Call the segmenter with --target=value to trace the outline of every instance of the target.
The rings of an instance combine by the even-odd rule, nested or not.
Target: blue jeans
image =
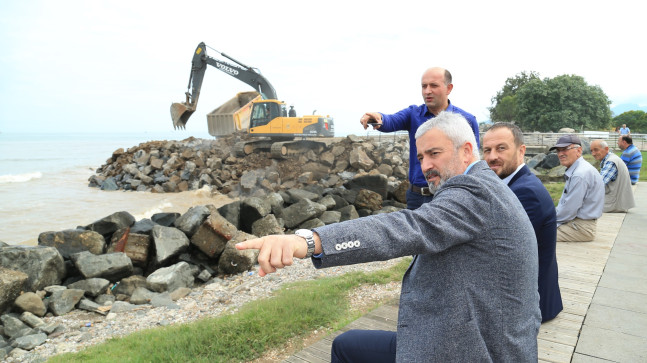
[[[396,352],[396,332],[379,330],[350,330],[334,338],[331,350],[331,363],[356,363],[363,362],[370,363],[395,362]]]
[[[433,196],[424,196],[418,193],[413,192],[410,188],[406,192],[407,208],[413,210],[419,208],[421,205],[430,201],[433,199]]]

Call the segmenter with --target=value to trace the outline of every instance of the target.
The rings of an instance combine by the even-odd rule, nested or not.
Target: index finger
[[[235,248],[238,250],[256,249],[258,250],[262,248],[263,244],[264,243],[262,238],[256,238],[258,239],[254,239],[241,242],[235,244]]]

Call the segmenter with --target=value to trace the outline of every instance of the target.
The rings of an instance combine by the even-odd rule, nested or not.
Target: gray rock
[[[114,295],[121,294],[131,296],[138,287],[146,287],[146,277],[138,275],[134,275],[121,279],[112,292]]]
[[[77,289],[85,291],[86,296],[95,297],[105,292],[110,284],[109,280],[101,278],[88,278],[90,279],[81,280],[73,283],[67,286],[70,289]]]
[[[157,265],[162,265],[172,258],[177,256],[183,252],[189,247],[190,241],[186,234],[178,228],[158,226],[155,226],[152,231],[152,238],[156,253],[154,260]]]
[[[4,335],[12,339],[24,335],[32,329],[18,318],[7,314],[4,315],[0,316],[0,320],[4,327]]]
[[[350,151],[349,157],[349,161],[351,166],[356,169],[362,169],[367,171],[373,168],[375,163],[366,153],[363,149],[359,148],[355,148]]]
[[[85,298],[81,299],[78,305],[78,309],[84,310],[96,313],[102,315],[107,315],[109,309],[106,309],[97,303]]]
[[[333,196],[331,195],[326,195],[318,200],[317,202],[325,206],[327,210],[331,210],[336,208],[337,204]]]
[[[231,224],[235,226],[236,230],[240,228],[239,224],[240,208],[240,201],[237,201],[224,205],[217,209],[218,213],[228,220]]]
[[[27,311],[24,311],[20,316],[20,320],[22,321],[29,326],[33,328],[37,328],[45,325],[45,322],[41,319],[35,315]]]
[[[526,162],[528,168],[533,169],[543,161],[547,154],[539,153]]]
[[[101,254],[105,252],[106,242],[104,238],[100,233],[94,231],[77,229],[69,229],[63,231],[53,232],[44,232],[39,234],[38,239],[38,245],[52,247],[56,248],[62,256],[66,259],[72,254],[84,251],[88,251],[94,254]]]
[[[383,199],[387,199],[388,185],[388,178],[384,175],[379,174],[375,175],[367,175],[359,176],[344,184],[345,187],[350,190],[354,190],[359,192],[362,189],[367,189],[371,191],[375,192],[381,195]],[[354,202],[348,202],[354,205]]]
[[[318,218],[326,225],[336,223],[340,221],[341,219],[341,212],[337,211],[326,211]]]
[[[555,167],[560,165],[559,159],[556,153],[548,153],[541,162],[537,164],[536,168],[551,169]]]
[[[31,313],[40,317],[43,317],[47,311],[46,307],[40,296],[33,292],[25,292],[16,299],[14,303],[20,310]]]
[[[27,350],[31,350],[36,347],[43,344],[47,339],[47,335],[43,333],[39,333],[20,337],[15,339],[15,347],[21,349]]]
[[[220,271],[227,274],[234,274],[244,272],[250,270],[256,262],[258,258],[258,250],[244,250],[240,251],[235,248],[235,244],[237,243],[256,238],[257,237],[243,232],[239,232],[233,239],[228,242],[219,260],[218,265]]]
[[[204,221],[211,213],[211,209],[207,205],[197,206],[192,207],[186,212],[174,221],[174,226],[184,233],[189,237],[193,235]]]
[[[287,202],[291,204],[297,203],[298,202],[304,199],[308,199],[312,201],[317,201],[320,197],[320,195],[303,189],[298,189],[294,188],[289,190],[288,189],[287,193],[290,197],[290,198]]]
[[[371,211],[375,211],[381,209],[382,207],[383,198],[380,194],[367,189],[361,189],[359,191],[354,204],[358,209],[368,209]]]
[[[314,218],[304,222],[300,225],[297,227],[300,229],[311,229],[324,226],[326,224],[318,218]]]
[[[299,225],[305,221],[319,216],[326,211],[326,207],[321,204],[313,202],[308,199],[302,199],[301,201],[288,207],[283,210],[282,217],[287,228],[293,228]]]
[[[117,281],[124,277],[132,275],[133,271],[133,266],[131,261],[126,254],[120,252],[101,255],[94,255],[89,252],[80,252],[71,256],[71,259],[81,274],[87,279],[96,277],[100,277],[112,281]]]
[[[49,309],[54,315],[59,316],[63,315],[69,312],[74,309],[84,295],[86,291],[75,289],[68,289],[61,291],[57,291],[49,297]]]
[[[133,234],[139,234],[148,235],[151,233],[152,229],[155,225],[158,225],[153,220],[145,218],[138,221],[130,228],[130,233]]]
[[[180,287],[192,287],[194,282],[194,277],[191,268],[188,263],[183,261],[165,268],[158,269],[147,277],[147,288],[155,292],[172,291]]]
[[[133,291],[129,300],[131,304],[140,305],[145,304],[149,304],[153,297],[159,293],[157,293],[149,290],[145,287],[138,287]]]
[[[1,267],[0,268],[0,315],[9,308],[20,294],[29,279],[29,276],[23,272],[18,271]]]
[[[114,177],[107,177],[101,184],[100,189],[102,190],[111,191],[115,191],[119,189],[119,187]]]
[[[25,291],[35,291],[40,290],[47,286],[60,284],[66,273],[64,261],[62,256],[56,248],[41,246],[36,247],[14,246],[0,248],[0,266],[25,273],[29,277],[24,287]]]
[[[354,205],[348,205],[348,206],[338,209],[337,211],[341,212],[341,218],[340,222],[341,222],[354,219],[359,218],[359,215]]]
[[[102,294],[103,295],[99,295],[95,300],[96,303],[102,305],[112,305],[115,301],[116,300],[114,295]]]
[[[85,229],[98,232],[102,235],[107,239],[110,238],[113,233],[119,229],[132,226],[135,222],[135,218],[129,213],[125,211],[121,211],[112,214],[108,216],[96,221],[86,226]]]
[[[180,213],[156,213],[151,216],[151,220],[155,223],[163,226],[168,227],[172,226],[176,220],[180,217]]]
[[[268,215],[256,221],[252,225],[252,234],[259,237],[275,234],[283,234],[283,228],[279,224],[276,218],[273,214],[268,214]],[[224,244],[223,249],[224,251]]]
[[[196,278],[201,281],[203,282],[207,282],[208,281],[212,278],[212,274],[207,270],[205,269],[200,272]]]
[[[150,302],[150,304],[154,307],[165,307],[168,309],[180,309],[180,306],[175,303],[168,292],[164,292],[166,293],[155,294],[152,298]]]
[[[110,313],[117,313],[130,311],[136,308],[138,306],[136,305],[122,301],[115,301],[112,305],[110,311]]]
[[[256,197],[247,198],[241,202],[240,211],[240,229],[246,232],[251,232],[252,224],[257,220],[271,213],[272,209],[270,203],[265,199],[260,198]]]

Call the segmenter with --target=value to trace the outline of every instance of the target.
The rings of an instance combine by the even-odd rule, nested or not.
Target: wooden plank
[[[538,340],[538,359],[550,362],[570,362],[574,351],[574,346],[567,345],[543,340]]]

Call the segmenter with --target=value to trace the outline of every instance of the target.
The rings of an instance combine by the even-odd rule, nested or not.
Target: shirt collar
[[[609,154],[608,152],[606,156],[605,154],[605,157],[600,161],[600,165],[604,164],[607,160],[611,152],[609,152]]]
[[[423,116],[426,117],[431,118],[435,117],[428,109],[426,105],[427,104],[423,104]],[[450,112],[454,112],[454,106],[452,105],[450,100],[448,98],[448,107],[444,110]]]
[[[475,161],[468,166],[463,174],[467,174],[472,167],[474,165],[479,161],[481,160],[477,160]]]
[[[570,178],[579,164],[583,159],[583,157],[579,157],[566,171],[564,175],[568,178]]]
[[[510,181],[518,172],[525,164],[526,163],[521,163],[513,173],[512,173],[508,176],[501,180],[507,185]]]

